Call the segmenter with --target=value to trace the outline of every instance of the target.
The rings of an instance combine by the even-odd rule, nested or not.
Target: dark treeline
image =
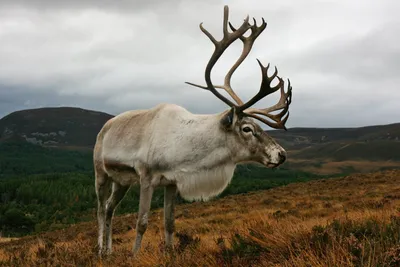
[[[11,176],[20,175],[41,174],[45,173],[74,172],[90,171],[93,169],[92,158],[92,152],[86,151],[73,151],[48,148],[35,145],[23,142],[4,142],[0,144],[0,179]]]

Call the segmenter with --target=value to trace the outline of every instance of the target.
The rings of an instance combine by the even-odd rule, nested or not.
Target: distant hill
[[[290,128],[289,131],[267,131],[270,135],[279,140],[283,144],[290,147],[292,149],[300,149],[319,144],[325,144],[333,142],[354,142],[369,143],[379,141],[400,142],[400,123],[394,123],[394,124],[370,126],[354,128]]]
[[[384,169],[400,168],[400,123],[354,128],[292,128],[287,131],[268,131],[269,134],[288,150],[289,160],[285,166],[295,169],[300,169],[311,172],[328,174],[332,173],[349,172],[357,172],[372,171]]]
[[[288,131],[268,131],[269,134],[275,138],[288,150],[292,151],[291,155],[297,158],[306,158],[315,157],[340,161],[345,160],[363,159],[376,160],[400,160],[400,123],[354,128],[293,128]]]
[[[61,107],[59,108],[44,108],[16,111],[4,117],[0,120],[0,141],[23,141],[44,146],[81,148],[93,148],[98,133],[106,121],[114,116],[101,112],[69,107]]]

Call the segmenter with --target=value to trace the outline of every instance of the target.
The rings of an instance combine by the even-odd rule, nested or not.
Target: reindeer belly
[[[168,173],[164,175],[168,180],[175,181],[179,192],[182,197],[187,200],[201,200],[206,201],[212,197],[216,196],[222,192],[229,184],[232,178],[234,171],[236,165],[228,165],[201,170],[196,171],[184,168],[174,172]]]

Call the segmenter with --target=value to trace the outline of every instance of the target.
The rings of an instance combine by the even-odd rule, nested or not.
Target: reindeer
[[[190,83],[186,83],[209,91],[231,108],[217,114],[193,114],[181,106],[170,104],[161,104],[146,110],[127,111],[109,120],[98,134],[94,150],[95,185],[98,202],[98,244],[99,254],[112,252],[112,218],[116,208],[132,184],[140,184],[140,200],[136,230],[137,234],[133,249],[135,254],[139,251],[144,233],[147,227],[151,201],[154,189],[159,186],[165,186],[164,204],[165,247],[169,250],[173,248],[174,218],[174,210],[176,194],[187,200],[207,200],[221,193],[231,181],[236,165],[245,162],[260,163],[267,167],[275,168],[286,160],[286,151],[257,124],[254,119],[258,120],[275,129],[286,129],[285,124],[289,116],[288,108],[291,102],[292,88],[288,79],[288,89],[286,93],[283,79],[279,77],[276,66],[272,76],[268,76],[269,63],[265,68],[257,58],[262,74],[262,82],[258,93],[245,103],[236,95],[231,86],[231,76],[249,53],[256,39],[268,25],[262,18],[262,24],[258,27],[255,19],[251,26],[248,15],[242,24],[237,30],[229,23],[230,31],[228,31],[228,6],[224,6],[223,37],[219,42],[200,24],[200,30],[215,44],[215,49],[205,69],[205,86]],[[216,62],[227,48],[238,38],[243,42],[243,52],[225,76],[224,85],[216,86],[211,82],[211,72]],[[251,108],[256,102],[280,89],[280,100],[273,106],[262,109]],[[231,96],[235,103],[221,94],[217,89],[223,89]],[[275,86],[270,85],[276,77],[278,82]],[[252,31],[248,37],[243,36],[248,30]],[[105,250],[103,248],[105,230]]]

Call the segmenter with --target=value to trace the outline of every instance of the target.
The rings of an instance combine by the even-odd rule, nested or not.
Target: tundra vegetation
[[[98,258],[96,249],[97,237],[96,221],[92,212],[93,220],[73,225],[67,229],[56,230],[19,238],[15,240],[4,239],[0,244],[0,265],[9,266],[400,266],[400,170],[389,170],[367,174],[353,174],[349,176],[315,180],[302,183],[293,183],[285,186],[243,194],[226,196],[216,200],[204,203],[183,203],[176,206],[176,222],[178,230],[176,234],[175,253],[169,255],[164,253],[164,242],[162,221],[163,215],[162,209],[151,210],[150,219],[155,222],[148,227],[147,238],[143,242],[142,253],[134,257],[132,251],[132,242],[137,214],[115,216],[114,241],[114,253],[109,257],[102,260]]]

